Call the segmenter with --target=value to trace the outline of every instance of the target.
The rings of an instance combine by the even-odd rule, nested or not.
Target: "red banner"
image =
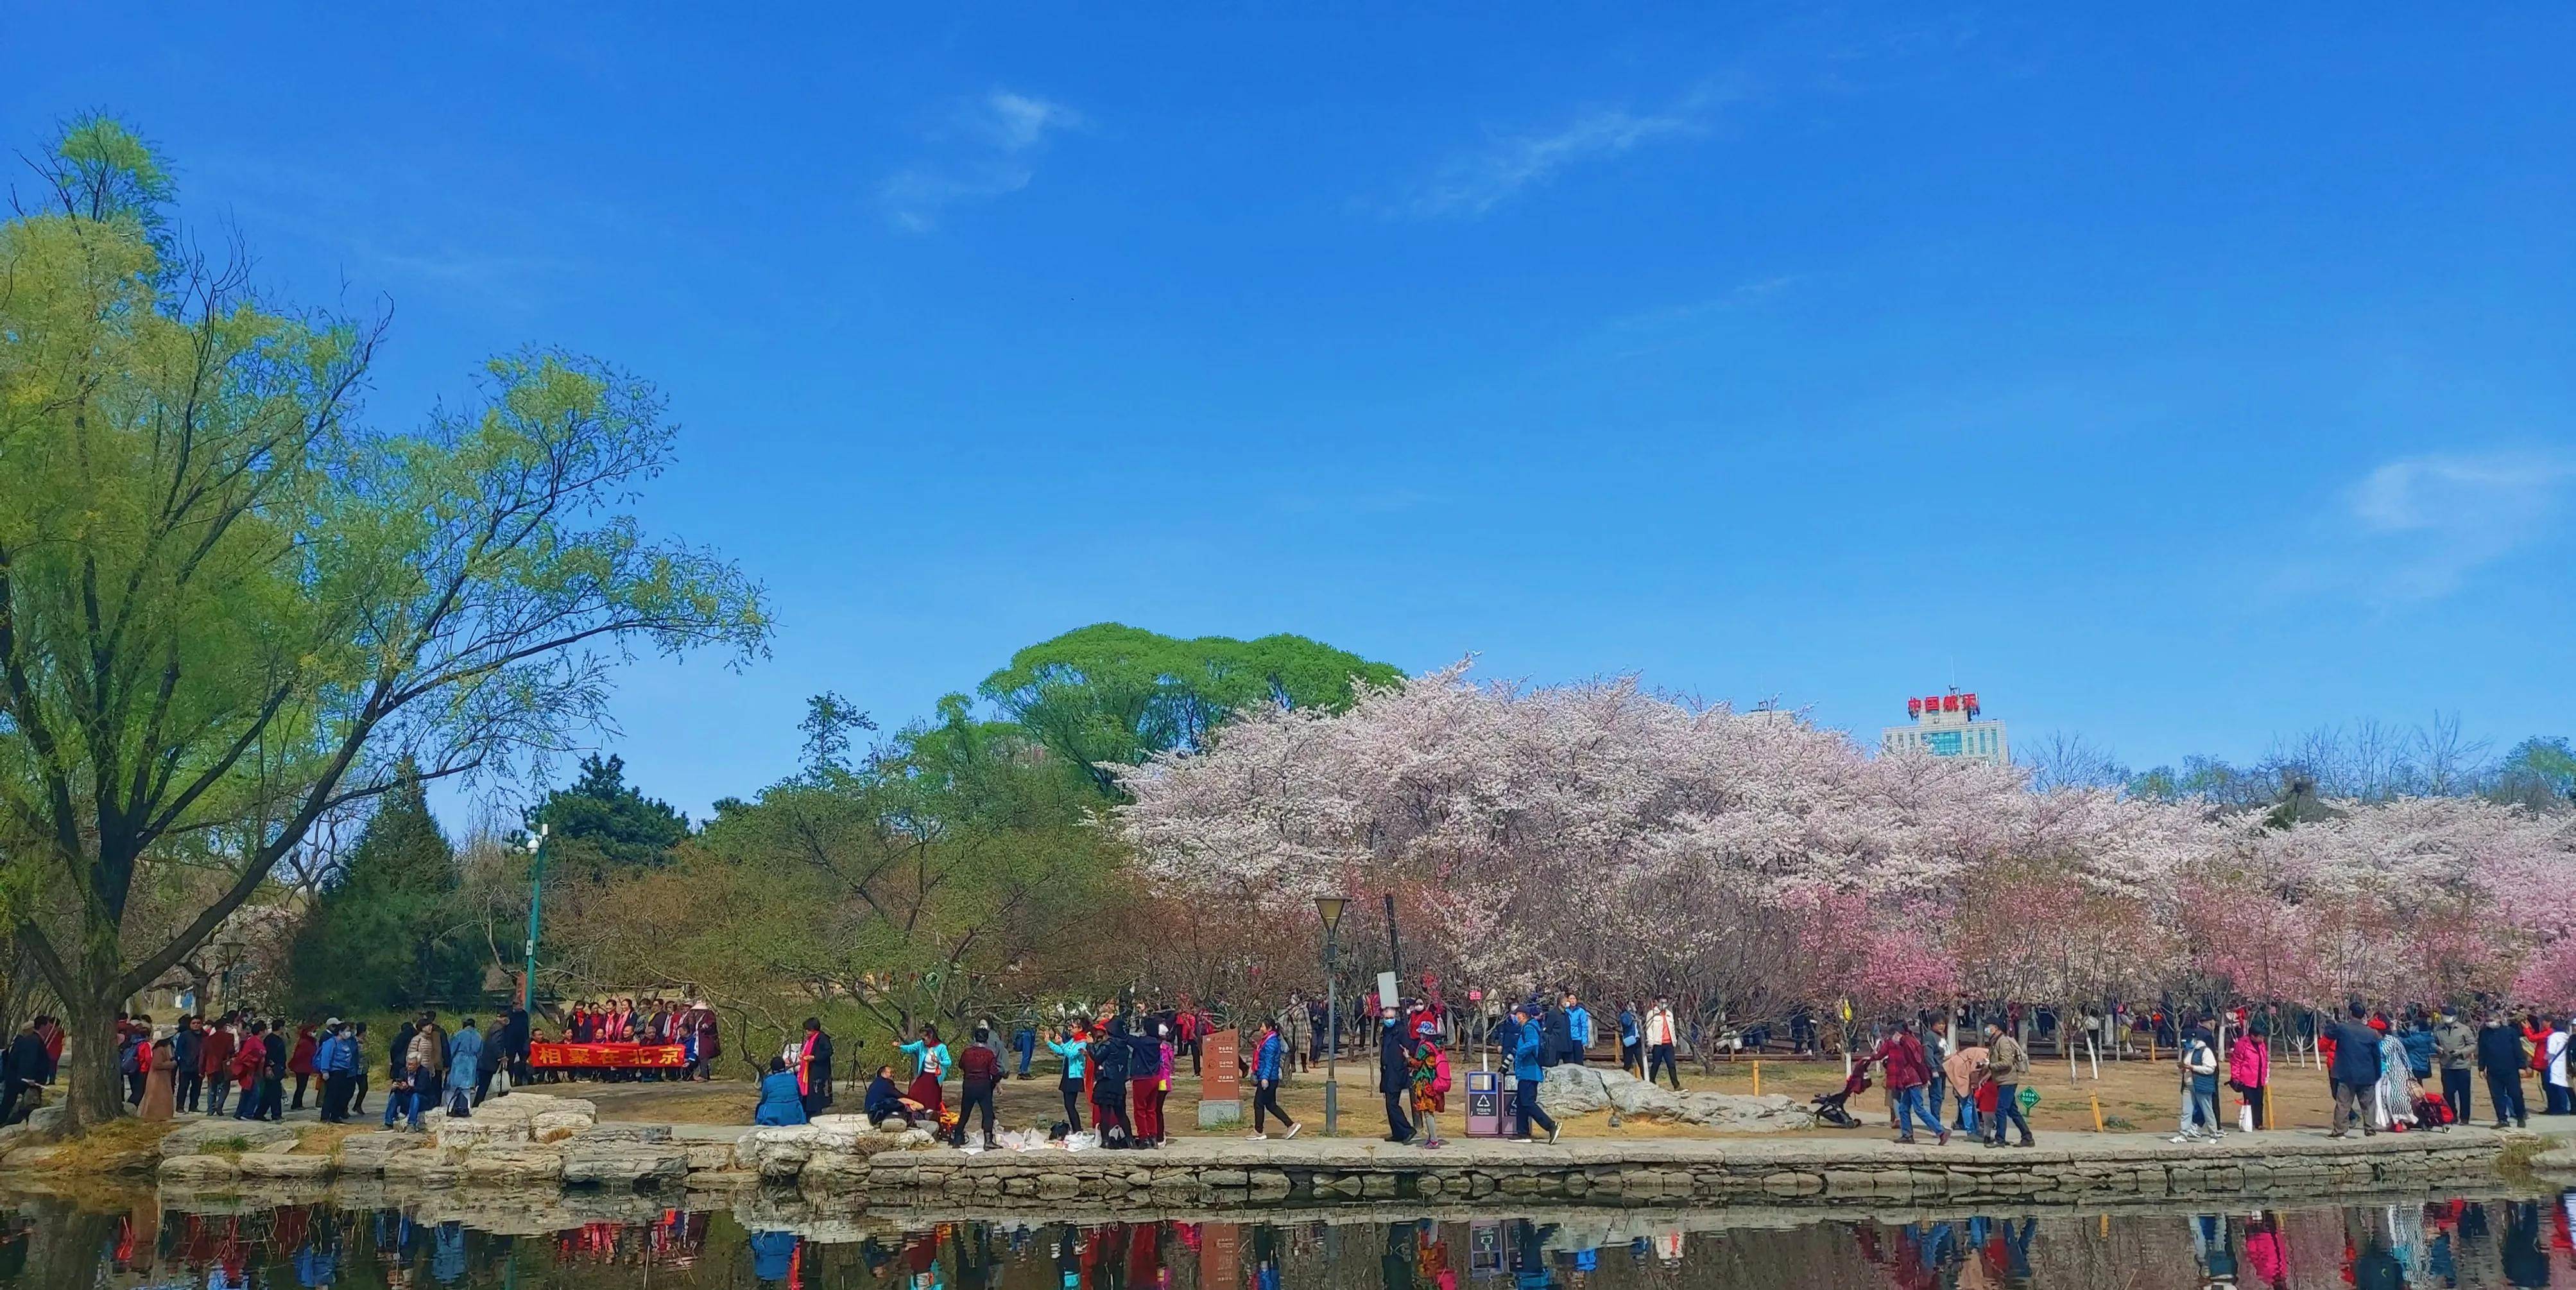
[[[535,1042],[530,1045],[530,1065],[535,1069],[610,1068],[646,1068],[679,1069],[686,1065],[685,1048],[680,1045],[648,1045],[625,1043],[581,1043]]]

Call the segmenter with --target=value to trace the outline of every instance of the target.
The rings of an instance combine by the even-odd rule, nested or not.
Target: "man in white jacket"
[[[1645,1075],[1648,1082],[1653,1082],[1658,1062],[1669,1077],[1676,1092],[1682,1088],[1675,1059],[1677,1034],[1674,1016],[1667,998],[1659,995],[1645,1017],[1643,1029],[1648,1054]]]

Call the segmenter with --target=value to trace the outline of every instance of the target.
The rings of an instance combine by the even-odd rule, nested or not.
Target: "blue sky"
[[[1297,631],[1418,670],[1476,652],[1486,674],[1547,681],[1628,671],[1708,698],[1779,699],[1868,733],[1956,676],[2023,740],[2080,730],[2139,766],[2198,750],[2252,757],[2275,735],[2363,715],[2413,722],[2442,709],[2496,741],[2575,729],[2569,567],[2576,468],[2576,11],[2559,5],[2055,15],[1911,7],[1184,6],[849,13],[842,7],[175,7],[155,13],[0,0],[0,133],[25,148],[72,110],[119,111],[174,159],[188,217],[237,221],[279,293],[395,310],[372,413],[407,424],[489,352],[536,339],[598,353],[660,381],[684,430],[680,461],[645,504],[651,523],[724,548],[769,583],[781,624],[774,657],[739,676],[702,663],[632,669],[617,708],[633,778],[694,813],[788,770],[803,696],[828,686],[899,723],[1046,635],[1109,618],[1179,634]]]

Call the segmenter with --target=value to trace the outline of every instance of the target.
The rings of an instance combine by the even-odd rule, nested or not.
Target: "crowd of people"
[[[655,1065],[565,1068],[549,1076],[619,1080],[711,1080],[722,1051],[718,1015],[703,1001],[628,998],[577,1002],[564,1012],[561,1042],[580,1044],[625,1044],[681,1048],[681,1062],[676,1068]],[[551,1042],[542,1032],[537,1042]]]
[[[2526,1126],[2535,1100],[2542,1115],[2576,1115],[2576,1022],[2498,1008],[2348,1007],[2338,1016],[2241,1007],[2211,1013],[2165,1007],[2134,1017],[2085,1012],[2063,1031],[2044,1010],[1964,1004],[1840,1029],[1851,1060],[1844,1096],[1879,1080],[1896,1142],[1947,1145],[1955,1135],[1992,1147],[2033,1145],[2030,1035],[2053,1033],[2058,1048],[2112,1041],[2111,1022],[2127,1021],[2177,1073],[2175,1142],[2208,1142],[2273,1125],[2276,1045],[2283,1041],[2324,1069],[2336,1136],[2439,1128],[2475,1119],[2481,1092],[2496,1127]],[[680,1046],[684,1061],[663,1069],[533,1069],[531,1045],[549,1041],[524,1010],[509,1008],[487,1032],[468,1017],[451,1030],[429,1010],[406,1018],[374,1060],[366,1023],[332,1018],[310,1025],[234,1011],[157,1027],[150,1016],[119,1016],[114,1032],[125,1101],[147,1120],[185,1114],[276,1120],[313,1102],[326,1123],[363,1115],[380,1072],[383,1125],[419,1127],[434,1106],[460,1117],[514,1085],[561,1077],[710,1079],[720,1048],[715,1013],[702,1003],[630,998],[572,1004],[560,1017],[566,1043]],[[1250,1021],[1235,1059],[1251,1086],[1251,1137],[1294,1136],[1306,1128],[1281,1104],[1283,1082],[1335,1055],[1373,1056],[1389,1141],[1436,1149],[1451,1087],[1450,1053],[1470,1026],[1502,1056],[1507,1137],[1554,1141],[1560,1129],[1538,1099],[1551,1067],[1587,1064],[1603,1049],[1627,1072],[1680,1090],[1679,1053],[1701,1033],[1666,997],[1618,1005],[1605,1026],[1572,988],[1461,1013],[1429,990],[1390,1002],[1365,994],[1369,1025],[1349,1035],[1324,1007],[1298,996]],[[994,1143],[999,1085],[1032,1076],[1040,1053],[1052,1057],[1063,1113],[1053,1132],[1092,1135],[1108,1149],[1153,1149],[1168,1140],[1165,1111],[1175,1073],[1200,1070],[1223,1010],[1184,1004],[1156,1009],[1128,1000],[1002,1025],[980,1021],[953,1048],[936,1023],[923,1023],[862,1072],[861,1110],[872,1119],[929,1125],[953,1142]],[[815,1017],[765,1065],[756,1123],[803,1124],[836,1104],[835,1040]],[[0,1049],[0,1124],[20,1119],[57,1077],[65,1039],[60,1022],[39,1015]],[[1790,1018],[1791,1047],[1814,1041],[1815,1025]]]

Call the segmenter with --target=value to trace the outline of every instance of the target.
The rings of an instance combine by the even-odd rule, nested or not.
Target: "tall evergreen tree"
[[[666,864],[673,848],[692,833],[689,819],[664,800],[647,798],[624,780],[622,757],[593,755],[581,760],[579,777],[571,787],[553,791],[525,817],[531,833],[542,825],[551,829],[550,853],[558,860],[589,864],[602,869]]]
[[[292,945],[290,963],[297,994],[307,1011],[356,1007],[397,1007],[456,997],[474,989],[476,960],[459,933],[458,880],[453,849],[429,811],[424,784],[414,775],[406,775],[400,785],[385,796],[345,867],[319,894]]]

